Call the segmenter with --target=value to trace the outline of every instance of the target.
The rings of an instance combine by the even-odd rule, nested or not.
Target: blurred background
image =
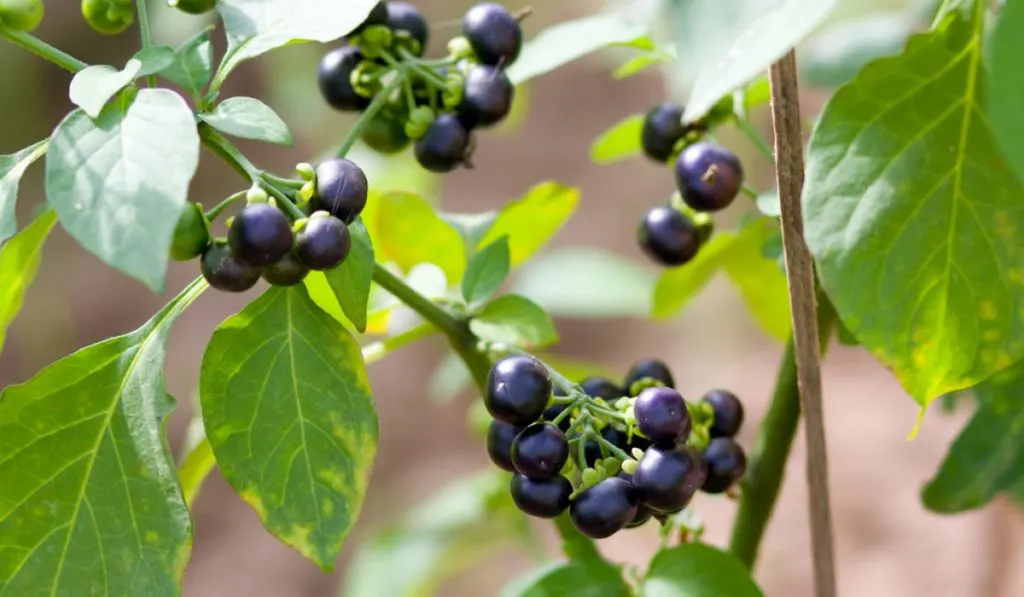
[[[602,250],[588,261],[607,265],[609,251],[636,282],[602,318],[575,318],[562,313],[555,319],[563,338],[555,351],[623,373],[636,358],[657,356],[671,364],[683,394],[693,398],[714,387],[727,387],[743,398],[749,414],[739,442],[749,449],[771,391],[782,346],[759,329],[728,280],[720,277],[675,320],[652,322],[644,317],[658,270],[643,259],[634,240],[634,224],[652,204],[666,200],[674,188],[671,174],[640,159],[596,167],[587,156],[593,139],[613,123],[678,93],[678,82],[655,69],[621,82],[610,72],[629,55],[610,50],[535,80],[519,91],[517,113],[505,127],[480,137],[475,167],[436,180],[409,166],[408,157],[386,162],[362,152],[352,156],[369,170],[372,186],[418,189],[453,212],[494,210],[540,181],[555,180],[582,189],[578,213],[548,249],[557,253],[578,246]],[[919,408],[864,350],[833,345],[824,372],[830,467],[841,593],[845,595],[897,596],[916,595],[1001,597],[1024,594],[1024,553],[1024,525],[1020,512],[1000,499],[985,511],[945,518],[925,512],[918,495],[970,412],[930,409],[916,440],[907,441]],[[350,560],[372,535],[458,477],[488,468],[488,458],[466,415],[474,397],[466,393],[447,403],[430,399],[428,384],[445,352],[437,339],[419,343],[370,368],[380,419],[380,448],[366,507],[334,574],[325,574],[264,532],[258,519],[215,471],[194,507],[197,535],[183,593],[189,597],[317,597],[335,595],[351,577]],[[172,265],[165,296],[158,296],[99,262],[58,229],[47,244],[42,267],[0,358],[0,387],[23,381],[48,363],[94,341],[135,329],[199,272],[196,263]],[[247,154],[265,168],[284,174],[339,141],[352,121],[326,108],[316,89],[315,70],[326,47],[313,44],[282,49],[237,70],[224,94],[261,97],[289,123],[298,142],[292,150],[244,143]],[[880,52],[898,52],[906,33],[929,22],[926,3],[891,0],[841,0],[834,16],[801,48],[805,66],[805,114],[811,122],[833,87],[857,71],[858,60]],[[71,106],[67,98],[68,74],[9,45],[0,44],[0,153],[10,153],[46,136]],[[767,595],[811,594],[803,440],[799,437],[756,573]],[[178,451],[191,418],[202,351],[214,328],[257,294],[239,296],[209,292],[176,324],[167,362],[168,386],[181,404],[169,425],[173,448]],[[136,48],[134,34],[104,39],[83,24],[76,2],[49,0],[47,19],[37,34],[89,63],[123,64]],[[530,567],[528,554],[511,544],[495,550],[428,594],[458,597],[494,596],[505,582]],[[210,206],[241,187],[236,176],[206,153],[191,188],[192,198]],[[614,560],[643,564],[658,547],[657,529],[652,524],[601,543],[601,549]],[[454,34],[469,0],[418,0],[433,24],[433,54]],[[547,25],[602,9],[598,1],[533,2],[534,14],[524,24],[529,38]],[[209,21],[180,15],[155,1],[151,10],[157,43],[177,45]],[[725,546],[735,506],[730,500],[701,496],[695,502],[710,542]],[[719,139],[740,154],[753,187],[769,191],[773,183],[770,167],[747,140],[729,130]],[[35,167],[23,181],[18,220],[24,224],[43,200],[41,168]],[[716,221],[725,230],[754,206],[739,203]],[[558,542],[549,524],[535,526],[554,558]],[[348,590],[347,597],[393,597],[389,591]],[[754,117],[765,134],[771,127],[764,107]],[[393,565],[414,565],[402,555]]]

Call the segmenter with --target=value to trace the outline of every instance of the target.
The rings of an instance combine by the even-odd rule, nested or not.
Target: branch
[[[76,73],[86,68],[87,64],[30,34],[9,29],[0,25],[0,35],[12,43],[72,73]]]
[[[827,452],[823,417],[819,337],[813,263],[804,238],[801,201],[804,173],[803,150],[795,52],[791,50],[770,68],[773,119],[775,134],[776,176],[780,199],[783,241],[794,329],[793,343],[797,385],[804,414],[807,446],[807,475],[813,563],[817,597],[832,597],[836,596],[833,543],[828,483]]]

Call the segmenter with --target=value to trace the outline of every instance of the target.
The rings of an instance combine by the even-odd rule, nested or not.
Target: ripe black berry
[[[227,243],[217,241],[208,246],[202,256],[200,263],[201,272],[212,288],[228,292],[243,292],[250,289],[258,282],[260,275],[260,269],[243,263],[236,259]]]
[[[512,445],[512,461],[517,471],[531,478],[551,478],[557,475],[568,460],[569,452],[569,447],[565,434],[557,427],[548,422],[532,424],[524,429],[515,439]]]
[[[627,373],[625,382],[625,386],[627,390],[636,382],[642,379],[649,378],[656,380],[666,387],[675,388],[673,376],[665,363],[656,359],[644,359],[638,361],[633,364]]]
[[[349,253],[351,246],[351,238],[348,229],[341,220],[324,212],[315,212],[308,220],[302,230],[295,237],[295,252],[300,262],[310,269],[320,271],[332,269],[342,263]]]
[[[704,492],[714,494],[721,493],[729,489],[744,473],[746,469],[746,457],[742,448],[732,438],[720,437],[711,440],[703,454],[703,458],[706,464],[707,476],[701,488]]]
[[[405,117],[386,110],[384,110],[374,116],[368,123],[360,138],[368,147],[382,154],[394,154],[400,152],[410,145],[411,141],[405,131]]]
[[[683,107],[672,103],[663,103],[653,108],[646,114],[643,124],[641,137],[643,153],[651,159],[658,162],[665,162],[671,157],[675,145],[687,134],[687,127],[682,123]]]
[[[388,9],[387,2],[382,1],[377,3],[369,13],[366,19],[354,30],[349,35],[355,35],[360,33],[368,27],[373,26],[387,25],[389,13]]]
[[[492,421],[488,430],[486,445],[488,454],[494,464],[506,471],[515,472],[511,454],[513,441],[522,429],[518,427],[499,421]]]
[[[313,211],[326,211],[347,224],[352,222],[365,207],[368,194],[368,184],[364,172],[353,161],[337,158],[321,162],[316,168],[316,187],[311,203]]]
[[[516,426],[525,426],[539,419],[546,408],[551,392],[551,382],[549,374],[542,364],[535,359],[525,356],[510,356],[499,361],[493,366],[488,375],[486,392],[484,398],[485,405],[492,417]]]
[[[696,225],[688,216],[669,206],[657,206],[646,212],[637,229],[637,242],[645,254],[653,261],[663,266],[672,267],[686,264],[696,256],[701,246],[701,235]]]
[[[573,488],[569,480],[561,476],[557,476],[551,479],[532,479],[518,473],[513,475],[510,487],[512,498],[519,509],[529,515],[542,518],[554,518],[566,510],[569,506]]]
[[[625,528],[630,529],[640,527],[651,519],[653,515],[653,511],[645,504],[639,504],[636,513],[631,521],[627,524]]]
[[[294,238],[289,220],[277,207],[268,203],[255,203],[247,205],[235,215],[228,234],[228,242],[235,257],[240,261],[249,265],[259,267],[268,266],[285,256],[293,248]]]
[[[742,425],[744,414],[742,403],[733,393],[725,390],[711,390],[701,400],[711,405],[714,413],[713,422],[709,429],[710,437],[734,437]]]
[[[580,385],[585,393],[589,396],[603,399],[610,402],[616,400],[625,395],[624,390],[608,378],[597,376],[590,376],[581,381]]]
[[[441,114],[430,125],[425,135],[416,141],[414,148],[414,154],[420,165],[430,172],[443,173],[449,172],[465,162],[470,143],[470,134],[458,118],[450,114]]]
[[[310,270],[300,262],[294,252],[290,252],[276,262],[265,268],[262,274],[263,279],[274,286],[293,286],[301,283],[307,276]]]
[[[701,141],[689,146],[680,153],[675,168],[677,186],[686,204],[697,211],[715,211],[723,209],[732,203],[742,187],[743,179],[743,170],[737,157],[730,151],[722,147]]]
[[[522,32],[519,22],[504,6],[496,3],[482,3],[472,7],[463,17],[463,33],[469,42],[478,60],[485,65],[506,67],[515,61],[519,54],[522,46]]]
[[[706,471],[702,457],[688,446],[670,444],[666,446],[655,445],[647,449],[639,462],[633,475],[633,484],[644,502],[653,509],[666,512],[685,507],[699,488],[703,485],[706,475]]]
[[[583,534],[596,539],[607,538],[623,528],[632,521],[637,512],[638,504],[635,492],[628,482],[618,477],[610,477],[599,482],[578,495],[570,506],[570,516],[577,529]]]
[[[472,67],[465,77],[463,99],[458,108],[458,115],[463,124],[470,129],[475,127],[486,128],[501,122],[510,112],[514,95],[514,87],[504,71],[496,67],[483,65]]]
[[[685,441],[690,433],[692,423],[685,401],[681,394],[671,387],[653,387],[644,390],[637,398],[634,405],[634,412],[638,430],[655,443],[679,441]]]
[[[351,82],[351,76],[354,69],[364,58],[358,46],[343,46],[327,53],[321,60],[318,72],[318,82],[321,93],[325,101],[335,109],[345,111],[361,111],[370,105],[372,99],[357,93]]]
[[[422,56],[426,48],[429,36],[429,29],[428,24],[421,11],[415,6],[408,2],[387,2],[387,26],[393,31],[405,31],[419,43],[416,56]]]

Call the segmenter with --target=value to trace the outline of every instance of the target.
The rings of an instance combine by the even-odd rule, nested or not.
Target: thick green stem
[[[136,3],[142,48],[147,49],[152,46],[152,38],[148,16],[147,4],[147,0],[136,0]],[[147,77],[147,83],[149,87],[156,87],[156,75],[152,74]]]
[[[0,35],[12,43],[62,68],[72,73],[76,73],[88,67],[85,63],[30,34],[16,31],[0,26]]]

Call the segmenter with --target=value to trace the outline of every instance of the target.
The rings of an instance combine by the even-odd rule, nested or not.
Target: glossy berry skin
[[[626,526],[627,529],[637,528],[648,522],[653,517],[653,511],[647,506],[642,503],[638,505],[637,511],[633,518]]]
[[[457,117],[450,114],[441,114],[430,125],[425,135],[416,141],[414,148],[414,154],[419,164],[428,171],[439,173],[445,173],[450,172],[465,162],[470,142],[470,134]]]
[[[675,387],[674,379],[667,365],[662,361],[655,359],[644,359],[638,361],[633,364],[627,373],[625,381],[625,386],[627,390],[636,382],[644,378],[651,378],[661,383],[665,386],[671,388]]]
[[[315,193],[311,201],[312,211],[325,211],[349,225],[362,211],[365,207],[368,195],[368,184],[365,174],[358,165],[348,159],[334,158],[317,164]]]
[[[513,464],[517,471],[531,478],[538,479],[545,479],[555,477],[566,463],[569,455],[569,447],[565,434],[555,425],[545,422],[531,424],[522,431],[513,442],[511,455]]]
[[[311,270],[320,271],[333,269],[343,262],[348,255],[351,248],[351,238],[347,227],[341,220],[324,212],[316,212],[309,219],[304,227],[295,237],[295,252],[300,262]]]
[[[620,449],[628,452],[629,449],[626,432],[620,430],[611,425],[607,425],[600,430],[601,437]],[[604,457],[599,443],[590,439],[585,445],[585,459],[588,467],[594,466],[596,462]]]
[[[458,108],[458,118],[468,128],[485,128],[493,126],[505,119],[510,112],[514,96],[514,86],[504,71],[496,67],[483,65],[472,67],[465,76],[463,98]]]
[[[643,502],[653,509],[664,512],[677,510],[686,506],[706,479],[706,469],[702,457],[689,446],[669,444],[652,446],[646,450],[633,475],[633,485],[639,493]]]
[[[285,287],[298,285],[306,278],[310,270],[299,261],[295,253],[290,252],[276,262],[264,269],[262,275],[263,279],[272,285]]]
[[[671,387],[651,387],[641,392],[634,404],[634,412],[636,419],[637,429],[655,443],[679,441],[685,441],[690,433],[692,425],[691,418],[684,399],[681,394]]]
[[[598,376],[591,376],[581,380],[580,385],[585,393],[589,396],[603,399],[610,402],[616,400],[626,394],[616,383],[607,378]]]
[[[486,65],[507,67],[515,61],[522,49],[522,30],[518,21],[504,6],[496,3],[482,3],[473,7],[466,12],[463,19],[463,33],[469,42],[479,62]]]
[[[741,402],[734,394],[726,390],[711,390],[701,400],[711,405],[714,413],[713,422],[709,429],[710,438],[725,437],[734,437],[741,427],[744,416],[744,410]]]
[[[741,190],[744,176],[741,164],[735,154],[724,148],[710,143],[700,142],[689,146],[680,153],[675,166],[676,182],[685,204],[698,211],[718,211],[730,205]]]
[[[504,470],[514,472],[515,468],[512,461],[512,445],[517,435],[522,431],[522,427],[518,427],[499,421],[492,421],[488,430],[486,446],[489,457],[495,465]]]
[[[743,449],[732,438],[721,437],[712,439],[702,455],[707,469],[707,476],[701,488],[704,492],[714,494],[725,492],[738,480],[742,477],[746,470],[747,460]]]
[[[243,292],[249,290],[258,282],[261,272],[259,268],[247,265],[236,259],[227,243],[221,242],[213,242],[203,254],[200,263],[201,273],[212,288],[227,292]]]
[[[698,253],[702,244],[700,231],[688,216],[669,206],[656,206],[645,213],[637,229],[637,242],[644,254],[654,262],[665,267],[678,267],[691,261]]]
[[[429,37],[429,27],[427,21],[420,10],[410,2],[387,2],[387,26],[393,31],[405,31],[420,44],[416,56],[422,56],[426,48]]]
[[[387,25],[389,15],[387,2],[382,1],[377,3],[369,13],[367,17],[356,29],[352,31],[350,35],[356,35],[360,33],[368,27],[375,26]]]
[[[684,107],[671,103],[663,103],[653,108],[645,115],[641,135],[641,144],[644,154],[652,160],[663,163],[671,157],[675,146],[687,133],[687,128],[682,121]]]
[[[511,495],[518,508],[523,512],[534,517],[545,518],[553,518],[564,512],[570,505],[570,496],[573,490],[571,483],[565,477],[559,476],[549,479],[532,479],[516,472],[512,478],[510,486]]]
[[[353,71],[364,59],[359,47],[347,45],[328,52],[321,60],[318,71],[318,84],[322,95],[327,104],[338,110],[345,111],[360,111],[368,107],[372,100],[356,92],[351,82],[351,76]]]
[[[373,117],[367,125],[360,138],[366,145],[378,153],[390,155],[401,152],[411,144],[411,140],[405,132],[405,117],[383,111]]]
[[[245,264],[258,267],[268,266],[285,256],[294,246],[294,238],[289,220],[281,210],[268,203],[254,203],[247,205],[235,215],[228,233],[228,242],[235,257]]]
[[[496,363],[491,369],[488,375],[484,400],[485,406],[493,418],[512,425],[525,426],[538,420],[546,409],[552,388],[549,374],[543,365],[531,357],[517,355],[504,358]]]
[[[638,505],[636,494],[628,482],[618,477],[610,477],[599,482],[578,495],[570,506],[570,517],[576,528],[586,536],[596,539],[601,539],[609,537],[629,524],[637,513]]]
[[[116,35],[127,29],[134,21],[134,6],[130,3],[121,2],[112,0],[83,0],[81,6],[82,15],[88,24],[97,32],[106,35]],[[9,24],[5,18],[4,24]]]

